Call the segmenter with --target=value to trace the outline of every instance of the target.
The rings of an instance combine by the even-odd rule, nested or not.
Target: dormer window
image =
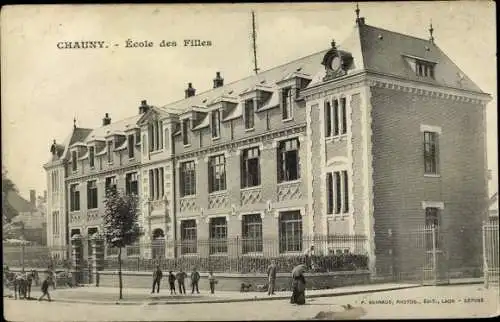
[[[95,148],[94,146],[90,146],[89,149],[89,162],[90,168],[94,168],[95,164]]]
[[[288,87],[281,90],[282,115],[282,119],[284,120],[288,120],[293,118],[293,103],[292,88]]]
[[[420,77],[426,77],[435,79],[434,78],[434,70],[435,64],[433,63],[420,60],[416,60],[416,75]]]
[[[107,141],[107,155],[108,163],[113,163],[113,141]]]
[[[149,124],[148,128],[149,142],[149,150],[150,152],[155,151],[162,149],[163,149],[163,137],[161,133],[163,132],[163,122],[161,121],[153,121],[153,122]]]
[[[141,142],[141,134],[139,129],[137,129],[135,134],[136,144],[140,144]]]
[[[213,110],[211,114],[211,119],[212,133],[212,137],[213,139],[221,137],[220,136],[220,110]]]
[[[254,128],[254,101],[253,99],[249,99],[245,101],[244,106],[244,117],[245,129],[249,130]]]
[[[128,135],[128,155],[129,159],[133,159],[134,157],[134,148],[135,150],[134,141],[134,135],[132,134],[130,135]]]
[[[77,171],[78,167],[77,160],[77,151],[72,151],[72,171]]]
[[[182,122],[182,132],[183,144],[185,145],[189,145],[190,143],[188,129],[189,131],[189,126],[190,120],[188,119],[184,119]]]

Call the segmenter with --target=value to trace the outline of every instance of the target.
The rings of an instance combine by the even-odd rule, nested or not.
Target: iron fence
[[[5,266],[21,268],[47,268],[50,266],[56,269],[61,269],[70,267],[71,263],[71,257],[70,246],[55,246],[51,247],[34,245],[11,245],[3,244],[3,263]]]
[[[498,285],[499,279],[499,226],[498,222],[487,222],[483,224],[483,270],[485,286],[488,287],[490,283],[494,283]]]

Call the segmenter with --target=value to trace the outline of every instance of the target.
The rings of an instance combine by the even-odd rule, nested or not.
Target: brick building
[[[75,127],[66,142],[52,145],[52,160],[44,166],[48,175],[48,212],[49,246],[67,242],[72,234],[89,235],[102,229],[103,198],[106,185],[114,185],[141,197],[141,224],[145,230],[144,243],[159,243],[165,246],[157,255],[150,248],[138,248],[144,257],[248,253],[268,255],[302,253],[307,247],[304,236],[365,235],[372,271],[382,274],[414,270],[414,245],[407,233],[423,225],[435,225],[451,233],[448,243],[439,244],[452,254],[451,266],[476,265],[479,259],[480,240],[481,214],[488,206],[486,161],[485,108],[491,97],[479,89],[439,48],[432,37],[426,40],[366,25],[363,18],[357,18],[352,34],[338,45],[333,41],[328,49],[229,84],[217,72],[212,89],[198,94],[190,82],[183,99],[163,106],[152,106],[143,100],[135,117],[113,122],[106,113],[102,127],[91,129]],[[261,240],[280,240],[277,249],[262,248]],[[324,252],[341,247],[331,241],[317,251]],[[237,236],[253,242],[234,244],[227,239]],[[196,242],[207,239],[217,240],[211,245]],[[356,252],[354,244],[339,250]],[[173,241],[183,241],[183,246],[176,249]]]

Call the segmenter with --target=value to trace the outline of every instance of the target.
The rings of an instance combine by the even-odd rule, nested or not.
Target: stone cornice
[[[443,85],[425,83],[401,78],[390,75],[367,71],[342,77],[318,84],[310,88],[303,90],[301,94],[307,100],[312,100],[321,98],[330,95],[347,91],[351,89],[366,85],[373,87],[385,88],[425,96],[452,100],[475,104],[482,104],[484,105],[492,100],[491,95],[486,93],[469,91],[460,89],[442,86]]]
[[[288,135],[305,132],[306,128],[306,123],[302,123],[292,127],[279,129],[280,130],[271,131],[250,137],[245,138],[235,141],[221,144],[200,149],[193,151],[183,153],[174,157],[177,160],[201,156],[207,154],[212,154],[229,150],[234,151],[238,150],[239,147],[262,142],[267,141],[272,141],[273,139]]]
[[[111,174],[115,175],[116,174],[123,174],[132,170],[137,170],[143,167],[142,163],[137,162],[136,163],[118,168],[115,168],[103,170],[88,174],[76,176],[73,176],[65,178],[66,183],[70,184],[76,182],[78,182],[82,180],[97,179],[103,176],[105,176]]]

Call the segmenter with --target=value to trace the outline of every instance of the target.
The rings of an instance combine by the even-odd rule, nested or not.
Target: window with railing
[[[262,222],[261,215],[259,214],[248,214],[242,216],[242,254],[263,252]]]
[[[291,252],[298,252],[302,251],[302,217],[299,211],[288,211],[280,213],[279,220],[279,237],[280,241],[279,245],[280,253]]]
[[[227,240],[227,221],[226,217],[216,217],[210,219],[209,229],[210,235],[209,234],[210,240],[210,254],[226,254],[228,249]]]
[[[296,180],[300,178],[299,148],[299,142],[298,138],[282,141],[279,143],[277,160],[278,158],[278,182],[283,182]]]
[[[226,190],[226,180],[225,161],[225,157],[222,153],[222,155],[213,156],[209,158],[208,169],[209,175],[208,180],[209,178],[209,193],[214,192]]]
[[[439,241],[439,222],[440,224],[439,215],[439,209],[432,207],[427,207],[425,210],[425,225],[426,245],[426,249],[429,251],[439,249],[440,244]]]
[[[181,221],[181,254],[188,254],[197,253],[197,227],[195,218],[194,219],[186,220]]]

